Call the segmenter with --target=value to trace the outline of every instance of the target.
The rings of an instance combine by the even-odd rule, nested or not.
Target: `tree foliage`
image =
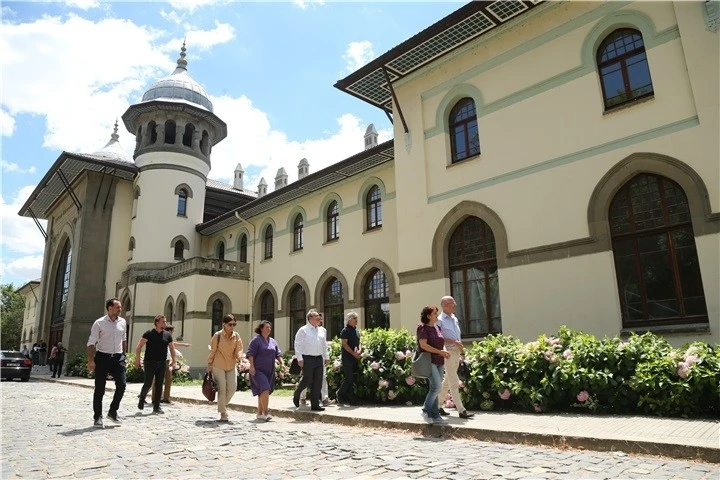
[[[0,347],[3,349],[13,349],[18,350],[20,347],[21,334],[25,304],[24,297],[17,292],[12,284],[0,284],[1,291],[0,306]]]

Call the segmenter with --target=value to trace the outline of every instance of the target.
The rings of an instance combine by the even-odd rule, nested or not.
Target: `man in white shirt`
[[[311,411],[322,411],[326,409],[320,405],[323,374],[324,369],[329,357],[326,336],[326,330],[320,325],[321,321],[320,313],[313,309],[306,314],[307,323],[297,331],[294,344],[295,355],[302,370],[302,377],[294,393],[293,400],[295,406],[299,408],[300,393],[309,386],[311,390]]]
[[[107,300],[106,305],[107,314],[96,320],[92,326],[87,345],[87,353],[88,361],[87,368],[89,372],[95,372],[95,384],[93,401],[94,419],[94,427],[103,429],[102,410],[102,401],[105,391],[107,374],[111,374],[115,382],[115,392],[109,410],[107,418],[117,424],[122,423],[117,414],[126,386],[126,358],[125,354],[127,345],[127,324],[125,319],[119,316],[122,306],[120,301],[116,298]]]
[[[459,379],[457,373],[459,363],[462,359],[464,348],[461,339],[461,332],[459,322],[454,313],[457,304],[452,296],[444,296],[441,300],[442,313],[438,318],[437,325],[440,326],[443,335],[446,350],[450,353],[450,357],[445,360],[445,373],[440,393],[438,397],[440,415],[449,415],[443,408],[446,394],[449,389],[460,418],[467,419],[473,418],[474,414],[467,412],[462,401],[459,390]]]

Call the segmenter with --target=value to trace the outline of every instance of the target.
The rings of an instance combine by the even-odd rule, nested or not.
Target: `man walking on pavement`
[[[460,418],[467,419],[473,418],[474,414],[467,412],[463,404],[459,390],[459,380],[457,372],[458,368],[464,349],[461,339],[461,332],[459,322],[454,313],[456,306],[456,302],[452,296],[444,296],[440,301],[442,312],[438,319],[437,323],[440,327],[444,338],[445,348],[450,353],[450,357],[445,360],[445,373],[440,394],[438,395],[439,411],[441,415],[449,415],[443,407],[446,394],[449,389]]]
[[[106,301],[106,315],[98,319],[93,323],[87,345],[87,353],[88,361],[87,368],[89,372],[95,372],[95,381],[93,401],[94,419],[94,427],[103,429],[102,410],[102,401],[105,391],[107,375],[111,374],[115,383],[115,392],[106,418],[119,425],[121,421],[117,414],[126,386],[126,358],[125,353],[127,345],[127,324],[125,319],[119,316],[122,306],[121,302],[115,297]]]
[[[167,368],[166,357],[169,349],[171,360],[170,369],[176,368],[176,354],[172,336],[165,328],[167,321],[165,315],[159,315],[154,318],[154,328],[145,332],[138,342],[136,349],[135,366],[139,369],[141,365],[140,358],[142,347],[145,346],[145,353],[143,365],[145,373],[145,380],[139,396],[138,410],[144,409],[145,397],[154,380],[154,388],[152,398],[153,414],[163,414],[164,412],[160,407],[160,403],[165,375]]]
[[[295,355],[302,370],[302,377],[294,393],[293,402],[295,406],[299,408],[300,394],[306,387],[310,386],[311,411],[322,411],[326,409],[320,405],[323,374],[324,369],[329,357],[326,335],[326,330],[320,325],[321,321],[320,313],[313,309],[306,314],[307,323],[297,331],[294,344]]]

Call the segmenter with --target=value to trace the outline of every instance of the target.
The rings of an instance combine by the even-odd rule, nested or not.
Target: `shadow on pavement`
[[[102,429],[90,426],[83,428],[65,431],[66,432],[60,432],[57,434],[64,436],[72,436],[83,435],[83,434],[95,431],[100,431],[108,429],[119,428],[119,426],[111,425],[113,426],[107,425]]]

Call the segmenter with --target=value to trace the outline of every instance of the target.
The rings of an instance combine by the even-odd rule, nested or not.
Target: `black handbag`
[[[292,375],[297,375],[301,373],[301,368],[296,358],[293,358],[290,365],[289,369],[289,373]]]
[[[209,402],[213,402],[215,400],[217,388],[211,373],[207,372],[203,380],[202,388],[202,392],[205,397]]]
[[[412,360],[411,373],[413,377],[420,378],[429,378],[431,375],[431,354],[428,352],[419,350],[419,346],[416,350],[414,356]]]
[[[471,375],[470,369],[468,365],[465,360],[461,360],[458,365],[458,367],[457,374],[459,379],[465,382],[469,380]]]

